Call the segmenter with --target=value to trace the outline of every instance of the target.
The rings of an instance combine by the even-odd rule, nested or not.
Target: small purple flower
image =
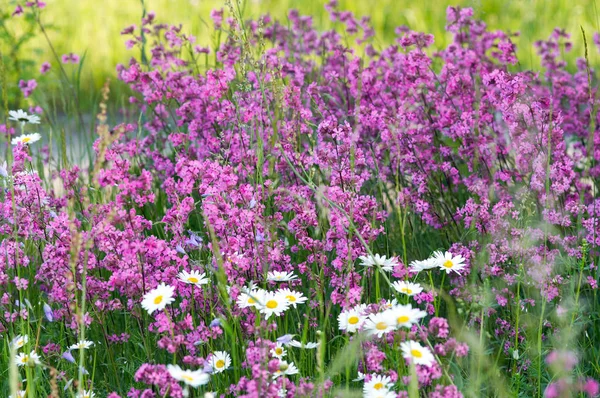
[[[67,351],[66,351],[62,354],[62,358],[68,361],[68,362],[75,363],[75,359],[71,353],[71,351],[69,350]]]
[[[53,322],[53,312],[51,307],[46,303],[44,303],[43,308],[46,319],[50,322]]]
[[[277,342],[281,343],[282,344],[287,344],[293,340],[294,335],[290,334],[287,334],[277,338]]]
[[[43,74],[47,73],[51,68],[51,64],[49,62],[45,62],[41,65],[40,69],[40,73]]]

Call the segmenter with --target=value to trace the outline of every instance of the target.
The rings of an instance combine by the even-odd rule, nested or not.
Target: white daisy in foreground
[[[373,255],[375,256],[370,255],[364,256],[360,256],[361,264],[366,267],[371,267],[378,266],[385,271],[393,271],[393,268],[398,265],[397,261],[393,258],[386,258],[386,256],[381,256],[378,254]]]
[[[365,398],[396,398],[397,394],[394,392],[384,388],[383,389],[377,390],[373,390],[370,392],[364,395]]]
[[[39,365],[41,364],[39,355],[33,351],[32,350],[29,354],[21,353],[16,356],[15,361],[16,365],[19,366],[26,366],[34,367],[35,365]]]
[[[87,349],[94,345],[94,343],[90,341],[85,340],[81,340],[76,344],[71,345],[68,350]]]
[[[227,352],[223,351],[215,351],[211,356],[209,363],[212,368],[214,373],[219,373],[225,370],[230,367],[231,363],[231,357]]]
[[[268,273],[267,278],[268,281],[283,282],[291,281],[292,280],[297,279],[297,276],[295,275],[291,272],[286,272],[272,271]]]
[[[362,316],[361,313],[353,309],[348,311],[344,311],[338,315],[338,319],[339,329],[346,331],[349,333],[355,333],[362,325],[364,323],[365,317]]]
[[[424,311],[414,308],[410,305],[399,305],[388,311],[392,318],[396,320],[396,328],[405,327],[410,328],[414,324],[418,323],[421,319],[428,314]]]
[[[155,311],[164,309],[166,306],[174,301],[174,287],[162,283],[151,291],[144,295],[143,299],[141,303],[142,307],[147,310],[150,315]]]
[[[307,301],[308,299],[300,292],[293,291],[289,289],[285,288],[287,289],[279,289],[276,293],[283,295],[288,301],[289,305],[294,306],[292,307],[296,308],[297,304],[301,304]]]
[[[365,322],[364,329],[370,335],[376,335],[377,337],[381,337],[385,334],[389,332],[394,330],[396,326],[396,321],[390,311],[383,311],[385,312],[370,315]]]
[[[397,281],[392,284],[393,288],[400,293],[404,294],[408,296],[413,296],[422,292],[424,290],[420,284],[403,281]]]
[[[76,397],[77,398],[92,398],[96,396],[94,392],[91,390],[85,390],[82,392],[77,394]]]
[[[178,365],[172,365],[167,365],[167,369],[170,375],[175,379],[193,387],[197,387],[208,383],[210,378],[209,374],[205,373],[201,370],[196,370],[194,371],[181,369]]]
[[[25,398],[26,396],[26,391],[24,390],[18,390],[16,396],[14,397],[19,398]],[[10,394],[8,398],[13,398],[12,394],[11,396]]]
[[[297,368],[293,362],[288,363],[284,361],[279,362],[279,366],[278,370],[273,373],[273,377],[275,378],[279,377],[283,375],[289,375],[298,374],[299,372]]]
[[[250,307],[260,308],[264,302],[264,298],[267,292],[261,289],[251,291],[247,292],[243,292],[238,295],[236,302],[239,308],[243,308]]]
[[[363,390],[364,394],[369,394],[376,391],[383,390],[389,390],[393,385],[390,377],[383,375],[371,375],[370,380],[364,383]]]
[[[460,255],[454,257],[450,252],[446,252],[443,254],[440,252],[438,252],[435,257],[435,259],[439,268],[446,271],[448,273],[454,271],[458,273],[466,266],[464,257]]]
[[[274,348],[270,350],[271,355],[276,358],[280,359],[284,357],[287,353],[287,352],[281,343],[278,343]]]
[[[289,345],[298,348],[313,349],[319,346],[320,346],[320,342],[310,342],[304,343],[304,344],[299,341],[295,340],[291,340],[288,344]]]
[[[20,143],[27,145],[38,141],[41,139],[41,135],[38,133],[35,133],[31,134],[24,134],[20,136],[16,137],[11,140],[11,144],[13,145],[17,145]]]
[[[404,358],[412,360],[416,364],[420,365],[431,366],[435,361],[435,359],[429,348],[422,346],[417,342],[413,341],[407,341],[400,344]]]
[[[200,273],[199,271],[195,270],[188,272],[184,270],[178,274],[178,278],[181,282],[198,286],[208,284],[210,279],[206,278],[206,273]]]
[[[39,124],[40,122],[40,117],[36,115],[32,114],[30,115],[26,112],[21,109],[20,109],[16,111],[13,110],[9,111],[9,120],[17,121],[18,122],[22,123]]]
[[[28,341],[28,335],[18,335],[12,340],[11,345],[14,350],[16,350],[23,347]]]
[[[279,316],[285,311],[289,308],[289,302],[287,298],[281,294],[271,292],[267,292],[263,299],[262,305],[260,307],[260,312],[264,314],[266,319],[270,319],[271,315]]]
[[[438,267],[437,263],[436,258],[435,258],[437,254],[441,254],[441,252],[434,252],[432,256],[427,259],[423,260],[416,260],[411,262],[409,266],[411,271],[415,272],[419,272],[425,270],[436,268]]]

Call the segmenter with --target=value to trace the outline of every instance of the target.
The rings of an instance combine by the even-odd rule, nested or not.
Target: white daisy
[[[400,293],[404,294],[408,296],[413,296],[422,292],[424,290],[420,284],[403,281],[397,281],[392,284],[393,288]]]
[[[391,300],[385,300],[383,304],[383,308],[387,309],[391,309],[397,306],[398,305],[397,298],[396,300],[395,298],[390,301]]]
[[[289,304],[295,308],[296,308],[297,304],[301,304],[307,301],[308,300],[302,293],[290,290],[291,289],[284,288],[286,289],[278,289],[277,293],[282,295],[288,300]]]
[[[15,361],[16,365],[19,366],[28,366],[33,367],[36,365],[40,365],[41,363],[39,355],[33,351],[32,350],[29,354],[21,353],[16,356]]]
[[[398,264],[395,258],[386,258],[386,256],[381,256],[378,254],[373,255],[375,256],[370,255],[364,256],[360,256],[361,264],[366,267],[371,267],[378,266],[385,271],[393,271],[393,268],[398,265]]]
[[[30,115],[26,112],[21,109],[20,109],[16,111],[13,110],[9,111],[9,120],[17,121],[18,122],[22,123],[39,124],[40,122],[40,117],[36,115],[32,114]]]
[[[264,314],[266,319],[270,318],[272,315],[279,316],[285,311],[289,308],[289,302],[287,298],[281,294],[277,293],[267,292],[263,299],[262,305],[260,307],[260,312]]]
[[[223,351],[215,351],[211,356],[209,363],[214,373],[219,373],[225,370],[230,367],[231,363],[231,357],[227,352]]]
[[[407,341],[400,344],[404,358],[412,360],[415,364],[421,365],[430,366],[435,362],[435,359],[428,347],[421,346],[418,342],[412,341]]]
[[[414,324],[418,323],[421,319],[428,314],[424,311],[414,308],[410,305],[398,305],[392,309],[385,312],[389,312],[391,317],[396,320],[396,328],[405,327],[410,328]]]
[[[385,311],[381,313],[371,314],[366,320],[364,326],[364,330],[366,330],[369,335],[376,335],[377,337],[381,337],[385,334],[389,332],[394,330],[396,325],[396,321],[390,311]]]
[[[369,381],[364,383],[363,390],[364,394],[369,394],[369,393],[381,390],[389,390],[393,385],[390,377],[383,375],[371,375]]]
[[[268,273],[267,278],[268,281],[283,282],[291,281],[292,280],[297,279],[297,276],[295,275],[291,272],[286,272],[272,271]]]
[[[12,346],[14,350],[16,350],[23,347],[28,341],[28,335],[18,335],[12,340],[11,345]]]
[[[151,291],[145,294],[141,303],[142,307],[147,310],[150,315],[155,311],[164,309],[166,306],[174,301],[174,287],[162,283]]]
[[[195,270],[188,272],[184,270],[178,274],[178,278],[181,282],[198,286],[200,285],[204,285],[209,283],[209,279],[207,278],[205,273],[200,273],[199,271]]]
[[[236,301],[239,308],[243,308],[250,307],[260,308],[264,302],[264,298],[267,292],[261,289],[257,289],[252,291],[240,293]]]
[[[95,397],[95,393],[91,390],[85,390],[81,393],[78,393],[76,396],[76,398],[91,398]]]
[[[279,366],[278,370],[273,373],[273,378],[277,378],[283,375],[289,375],[298,374],[299,372],[297,368],[293,362],[288,363],[284,361],[279,362]]]
[[[31,134],[24,134],[20,136],[16,137],[11,140],[11,144],[13,145],[17,145],[20,143],[27,145],[38,141],[41,139],[41,135],[38,133],[35,133]]]
[[[281,343],[278,343],[275,347],[270,350],[271,355],[276,358],[280,359],[284,357],[287,353],[287,352]]]
[[[357,372],[358,374],[357,378],[353,379],[353,381],[358,382],[356,381],[361,381],[365,379],[365,374],[359,371]]]
[[[385,388],[383,388],[379,390],[373,390],[368,393],[369,394],[364,394],[364,398],[396,398],[397,394]]]
[[[297,348],[312,349],[317,348],[320,344],[320,342],[310,342],[304,343],[304,344],[299,341],[295,340],[291,340],[288,344],[289,345]]]
[[[81,340],[76,344],[71,345],[68,350],[87,349],[94,345],[94,343],[90,341],[85,340]]]
[[[196,370],[194,371],[181,369],[178,365],[172,365],[167,365],[167,369],[170,375],[175,379],[193,387],[197,387],[208,383],[210,378],[209,374],[205,373],[201,370]]]
[[[352,333],[356,332],[362,325],[364,323],[365,317],[362,316],[361,313],[353,309],[348,311],[344,311],[340,313],[338,317],[339,329]]]
[[[415,272],[419,272],[425,270],[432,269],[437,267],[437,262],[435,258],[438,253],[441,253],[436,251],[437,252],[434,252],[432,256],[424,260],[417,260],[413,261],[410,263],[410,267],[411,271]]]
[[[26,391],[24,390],[19,390],[18,392],[17,390],[16,398],[25,398],[26,396]],[[13,398],[12,394],[11,396],[10,394],[8,398]]]
[[[443,254],[440,252],[438,252],[435,257],[435,259],[439,268],[446,271],[448,273],[454,271],[458,273],[466,266],[465,262],[466,260],[461,255],[453,256],[450,252],[446,252]]]

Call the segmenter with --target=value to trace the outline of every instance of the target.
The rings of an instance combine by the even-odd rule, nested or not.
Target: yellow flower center
[[[384,322],[380,322],[376,324],[376,329],[381,330],[385,330],[387,327],[388,326],[387,323]]]
[[[446,260],[443,264],[444,267],[448,268],[452,268],[453,266],[453,262],[450,260]]]
[[[199,282],[198,278],[194,277],[190,277],[189,276],[188,281],[192,283],[197,283]]]
[[[191,382],[195,379],[194,378],[188,375],[183,375],[182,378],[187,381]]]
[[[288,368],[289,367],[287,363],[283,362],[284,363],[280,363],[279,368],[282,371],[286,371]]]
[[[225,365],[225,361],[220,359],[216,363],[216,367],[219,368],[223,368]]]
[[[22,142],[25,143],[29,142],[31,139],[30,137],[26,137],[24,138],[23,138]]]
[[[421,351],[420,351],[416,349],[412,349],[411,352],[411,354],[413,357],[420,358],[423,356]]]
[[[379,382],[380,383],[376,383],[373,387],[375,390],[379,390],[383,388],[384,387],[383,383]]]
[[[405,323],[409,321],[411,319],[408,316],[404,315],[397,317],[397,323]]]
[[[283,351],[283,349],[279,347],[278,346],[275,350],[275,353],[278,355],[282,355]]]
[[[159,304],[162,302],[163,298],[163,297],[164,296],[161,295],[157,296],[154,300],[154,304],[158,305]]]
[[[254,304],[257,302],[251,297],[249,297],[248,300],[248,304]]]
[[[266,307],[270,309],[272,309],[277,308],[278,304],[277,301],[273,300],[269,300],[266,304]]]
[[[403,288],[402,287],[401,292],[408,294],[411,294],[412,292],[412,290],[408,288]]]
[[[348,319],[348,323],[354,325],[358,323],[359,322],[359,318],[356,316],[352,316]]]
[[[23,363],[27,363],[29,361],[29,357],[26,355],[22,358],[21,362]]]
[[[295,296],[291,295],[287,295],[286,298],[291,302],[295,302],[296,300]]]

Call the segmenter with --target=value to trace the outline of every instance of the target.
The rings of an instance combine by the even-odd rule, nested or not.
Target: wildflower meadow
[[[290,8],[286,18],[246,17],[243,0],[229,0],[204,17],[208,36],[199,41],[185,25],[169,25],[140,1],[141,18],[122,28],[120,42],[130,61],[117,65],[100,92],[88,93],[81,86],[88,52],[60,53],[53,44],[54,27],[43,22],[52,1],[12,1],[2,20],[0,38],[13,49],[35,37],[45,43],[47,60],[18,59],[16,50],[0,55],[0,397],[88,398],[277,397],[453,398],[466,397],[600,397],[600,192],[600,94],[595,66],[600,68],[600,33],[557,28],[522,50],[518,32],[491,29],[468,8],[448,6],[444,28],[450,40],[438,45],[433,35],[398,26],[391,44],[381,42],[369,18],[346,10],[334,0],[321,4],[332,27],[320,28],[310,16]],[[528,70],[518,59],[523,52],[538,58],[540,67]]]

